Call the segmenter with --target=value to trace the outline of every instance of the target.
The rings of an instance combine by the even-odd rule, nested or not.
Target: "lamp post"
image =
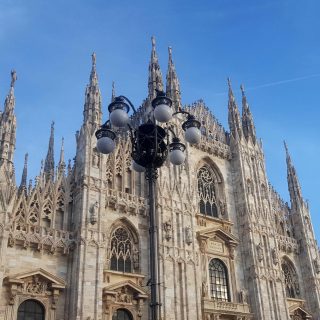
[[[95,134],[97,138],[97,148],[101,153],[108,154],[112,152],[115,148],[116,133],[112,129],[113,127],[122,128],[129,128],[129,134],[131,139],[132,149],[131,155],[132,159],[132,166],[135,171],[141,172],[145,172],[145,177],[148,182],[149,190],[149,235],[151,300],[150,304],[151,320],[156,320],[160,319],[160,312],[158,268],[158,229],[156,217],[156,201],[155,197],[156,191],[156,181],[158,174],[158,170],[164,163],[169,155],[170,162],[174,165],[181,165],[185,159],[185,146],[175,134],[168,124],[172,117],[179,113],[187,115],[187,119],[182,125],[185,135],[186,141],[192,144],[199,143],[201,136],[200,129],[200,122],[195,119],[193,115],[183,110],[173,113],[172,106],[172,101],[161,91],[157,91],[157,97],[152,101],[153,113],[153,117],[144,123],[135,128],[129,124],[130,119],[128,114],[131,108],[135,114],[136,110],[130,100],[124,96],[120,96],[115,98],[108,108],[110,115],[109,119]],[[173,137],[171,143],[169,143],[169,137],[170,133]],[[157,124],[157,122],[166,123],[163,127]]]

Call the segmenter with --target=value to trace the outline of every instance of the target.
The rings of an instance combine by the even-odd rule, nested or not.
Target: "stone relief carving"
[[[167,241],[171,241],[170,240],[172,237],[172,223],[170,218],[169,220],[168,220],[163,224],[163,228],[165,233],[165,237]]]
[[[132,303],[133,298],[132,294],[129,293],[127,287],[123,287],[122,289],[117,292],[116,299],[117,302],[126,303]]]
[[[190,226],[187,226],[185,229],[185,236],[186,242],[189,246],[191,244],[193,240],[191,239],[193,239],[192,235],[192,231]]]

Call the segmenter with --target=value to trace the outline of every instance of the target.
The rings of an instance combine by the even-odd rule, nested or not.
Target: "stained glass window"
[[[199,169],[197,177],[198,179],[198,185],[199,201],[200,213],[203,214],[214,217],[218,217],[218,213],[216,200],[215,187],[215,182],[214,177],[212,172],[208,166],[204,166]]]
[[[228,283],[228,275],[226,266],[225,266],[221,260],[217,259],[212,259],[209,264],[209,268],[210,286],[211,297],[216,300],[226,301],[230,301],[230,297]]]

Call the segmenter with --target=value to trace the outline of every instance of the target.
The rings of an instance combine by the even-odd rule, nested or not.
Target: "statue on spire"
[[[92,54],[92,65],[95,66],[96,66],[96,54],[94,51]]]
[[[11,73],[11,87],[13,88],[17,79],[16,71],[14,70],[12,70]]]

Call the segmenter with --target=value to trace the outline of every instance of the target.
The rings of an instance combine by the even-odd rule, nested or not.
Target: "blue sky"
[[[99,80],[105,112],[110,99],[112,81],[115,80],[117,93],[126,95],[138,106],[147,94],[147,71],[151,47],[150,36],[155,35],[157,42],[157,51],[164,76],[167,68],[167,47],[172,45],[174,60],[180,81],[183,103],[191,103],[201,97],[227,129],[227,92],[226,77],[231,77],[235,93],[240,104],[239,85],[244,84],[254,117],[258,135],[263,139],[268,176],[270,181],[284,198],[288,200],[285,157],[282,141],[286,139],[301,182],[304,196],[310,201],[311,212],[316,234],[320,239],[319,160],[319,130],[320,38],[319,1],[296,1],[292,0],[258,1],[238,0],[166,1],[80,1],[0,0],[0,98],[3,102],[9,88],[11,67],[17,70],[18,80],[16,84],[17,148],[15,155],[17,182],[20,182],[24,153],[29,151],[29,178],[34,178],[39,172],[41,159],[46,155],[51,120],[56,122],[56,162],[58,158],[61,136],[65,138],[66,157],[72,159],[75,153],[75,133],[81,126],[85,87],[88,82],[92,52],[96,51]]]

